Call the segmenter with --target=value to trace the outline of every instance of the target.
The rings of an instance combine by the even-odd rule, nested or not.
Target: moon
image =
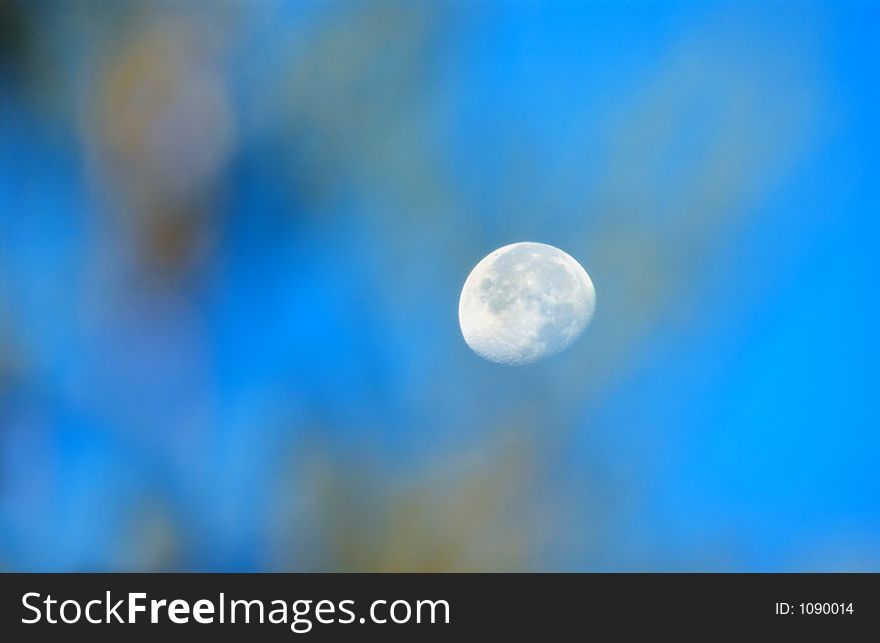
[[[525,365],[563,350],[579,337],[593,316],[596,299],[593,283],[584,268],[572,257],[554,246],[533,242],[519,242],[496,249],[477,264],[466,279],[459,302],[459,320],[464,340],[474,352],[487,360],[508,365]]]

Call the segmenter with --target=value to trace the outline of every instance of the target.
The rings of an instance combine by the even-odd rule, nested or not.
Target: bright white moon
[[[528,242],[521,242],[499,248],[481,260],[471,272],[464,285],[459,304],[459,320],[464,339],[473,351],[490,361],[513,365],[524,365],[560,351],[570,345],[582,332],[592,317],[595,307],[595,290],[589,275],[579,263],[565,252],[547,244]]]

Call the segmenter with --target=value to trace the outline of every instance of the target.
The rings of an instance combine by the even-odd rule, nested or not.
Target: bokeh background
[[[880,570],[880,262],[877,176],[878,6],[851,2],[59,2],[0,2],[0,568],[7,570],[408,570],[698,570],[731,571]],[[494,248],[522,239],[552,243],[580,259],[597,285],[598,311],[586,334],[565,353],[527,368],[502,367],[478,359],[461,340],[457,317],[459,289],[472,266]]]

